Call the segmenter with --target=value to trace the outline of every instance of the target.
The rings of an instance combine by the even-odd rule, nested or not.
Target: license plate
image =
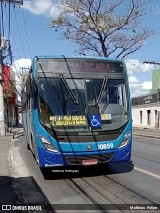
[[[98,164],[98,160],[96,159],[93,159],[89,160],[83,160],[82,163],[83,166],[95,165]]]

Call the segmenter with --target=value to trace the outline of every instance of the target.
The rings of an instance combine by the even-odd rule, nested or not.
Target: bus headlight
[[[131,135],[131,133],[127,133],[125,136],[125,137],[121,143],[118,148],[121,148],[127,145]]]
[[[42,143],[47,150],[54,152],[57,152],[55,153],[60,152],[56,149],[58,148],[56,148],[44,137],[43,136],[39,136],[41,140]]]

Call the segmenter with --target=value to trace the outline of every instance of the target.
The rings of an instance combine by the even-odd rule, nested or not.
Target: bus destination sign
[[[85,116],[50,116],[50,124],[54,126],[85,126],[87,125],[87,121]]]
[[[64,73],[69,72],[77,73],[78,72],[83,72],[102,73],[123,73],[123,66],[121,62],[116,62],[101,60],[96,60],[76,59],[78,60],[70,59],[65,59],[67,60],[61,59],[38,59],[37,64],[37,69],[39,72],[43,72],[42,71],[55,73],[62,72]]]

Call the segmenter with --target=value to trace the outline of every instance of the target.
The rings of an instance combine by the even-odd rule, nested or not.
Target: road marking
[[[156,178],[159,180],[160,180],[160,176],[151,172],[147,171],[137,167],[134,167],[134,169],[141,172]]]

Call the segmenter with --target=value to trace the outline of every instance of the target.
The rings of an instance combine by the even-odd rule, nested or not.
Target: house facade
[[[150,128],[160,128],[160,93],[158,90],[158,92],[151,94],[143,96],[132,98],[132,112],[133,126],[143,127]]]
[[[16,126],[18,123],[18,107],[16,103],[16,99],[15,84],[15,75],[13,71],[9,65],[4,65],[2,70],[3,80],[2,87],[3,85],[4,99],[5,117],[5,121],[8,127]]]

